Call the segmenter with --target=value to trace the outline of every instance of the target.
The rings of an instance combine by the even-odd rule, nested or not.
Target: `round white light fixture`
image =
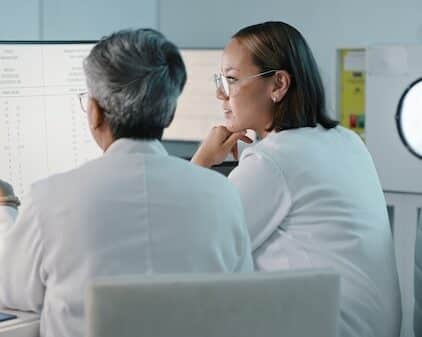
[[[395,118],[398,131],[401,140],[406,147],[412,154],[421,159],[422,159],[422,77],[409,85],[403,94],[400,100]]]

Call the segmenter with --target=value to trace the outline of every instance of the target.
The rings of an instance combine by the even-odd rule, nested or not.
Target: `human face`
[[[242,130],[251,129],[261,136],[265,136],[267,128],[271,125],[273,104],[271,100],[272,82],[271,77],[254,76],[261,73],[260,69],[253,63],[252,56],[249,50],[245,47],[236,39],[232,39],[225,48],[222,55],[221,68],[222,73],[228,80],[230,87],[230,94],[226,95],[221,89],[217,89],[217,98],[222,101],[222,105],[225,116],[226,126],[231,132],[237,132]]]

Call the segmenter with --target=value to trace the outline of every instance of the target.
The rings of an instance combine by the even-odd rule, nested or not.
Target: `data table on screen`
[[[73,169],[92,159],[99,157],[102,152],[91,136],[88,125],[86,112],[81,109],[78,94],[87,91],[83,65],[83,61],[95,44],[91,42],[59,42],[55,41],[41,42],[0,42],[0,178],[9,182],[14,186],[16,194],[20,197],[26,193],[33,182],[51,175]],[[217,100],[213,74],[219,71],[221,50],[182,49],[181,53],[186,65],[188,77],[184,91],[179,98],[175,117],[170,127],[165,130],[163,139],[181,141],[201,141],[206,135],[212,126],[224,123],[221,103]]]
[[[89,134],[86,114],[80,107],[77,94],[87,90],[82,66],[82,62],[92,48],[92,44],[0,44],[0,178],[10,182],[19,196],[23,195],[28,189],[30,184],[39,179],[77,167],[88,160],[98,156],[102,153]]]
[[[224,118],[222,106],[222,102],[217,99],[216,94],[216,88],[213,75],[220,71],[220,62],[222,51],[217,49],[183,49],[181,53],[185,63],[188,77],[184,90],[178,101],[175,117],[169,128],[164,131],[164,139],[171,140],[199,141],[205,138],[205,137],[213,126],[224,124]]]

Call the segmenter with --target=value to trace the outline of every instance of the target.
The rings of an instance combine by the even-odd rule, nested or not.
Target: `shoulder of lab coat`
[[[42,257],[43,253],[42,240],[42,229],[33,199],[30,191],[25,197],[19,212],[9,207],[0,206],[0,307],[29,311],[40,312],[42,306],[44,295],[44,289],[42,271]]]
[[[248,229],[251,238],[252,250],[257,249],[262,243],[266,241],[277,228],[281,226],[283,219],[287,216],[292,204],[291,194],[281,168],[275,160],[271,149],[263,141],[255,145],[247,148],[242,153],[238,166],[233,170],[229,176],[230,181],[233,183],[239,192],[245,212]]]

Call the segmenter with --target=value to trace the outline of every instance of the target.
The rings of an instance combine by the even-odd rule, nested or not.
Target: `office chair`
[[[339,312],[339,276],[330,270],[312,270],[263,273],[242,273],[187,274],[122,277],[97,280],[88,289],[86,305],[87,329],[87,336],[92,337],[254,337],[336,337]]]

